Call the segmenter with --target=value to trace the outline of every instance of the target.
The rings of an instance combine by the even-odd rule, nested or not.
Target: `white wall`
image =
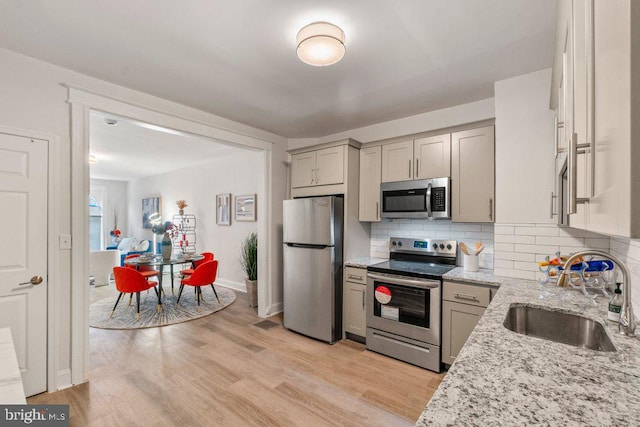
[[[0,48],[0,92],[2,96],[0,103],[0,125],[15,128],[50,134],[58,138],[59,144],[53,156],[58,160],[55,176],[57,222],[51,225],[57,234],[69,234],[71,229],[70,219],[71,203],[71,155],[70,132],[71,128],[70,107],[67,101],[67,89],[62,84],[80,87],[140,105],[153,105],[158,110],[184,117],[236,133],[273,142],[273,178],[269,188],[274,201],[270,212],[273,231],[282,225],[281,201],[284,197],[285,185],[286,139],[273,134],[165,100],[103,81]],[[57,348],[55,374],[60,380],[59,386],[65,386],[63,378],[69,378],[71,339],[71,251],[60,250],[55,254],[56,264],[48,273],[50,284],[55,287],[55,316],[56,340],[54,344]],[[273,244],[269,251],[273,277],[281,277],[281,241],[278,245],[278,236],[274,234]],[[281,295],[281,279],[279,289],[274,290],[274,295]]]
[[[493,98],[483,100],[433,111],[395,120],[379,123],[318,138],[294,138],[288,140],[288,146],[290,150],[327,142],[335,141],[347,138],[351,138],[363,143],[376,141],[440,129],[495,118],[495,107]]]
[[[142,229],[141,198],[161,196],[162,202],[161,208],[163,221],[171,221],[173,216],[178,214],[177,200],[185,200],[189,206],[185,208],[185,213],[196,215],[196,252],[212,251],[219,262],[217,283],[245,291],[244,281],[245,275],[239,263],[241,242],[252,232],[257,232],[257,222],[236,222],[234,216],[236,207],[232,206],[232,217],[231,226],[221,226],[216,224],[216,194],[231,193],[233,199],[236,195],[256,194],[263,171],[260,152],[236,148],[227,148],[225,153],[211,162],[183,169],[132,181],[129,186],[129,205],[128,216],[132,236],[141,239],[153,239],[153,234],[149,229]]]
[[[496,122],[495,159],[495,177],[496,223],[553,223],[550,213],[551,192],[555,192],[554,113],[549,108],[549,96],[551,81],[551,69],[545,69],[495,83],[495,118]]]
[[[94,179],[90,179],[90,183],[91,195],[97,190],[102,192],[103,196],[103,237],[104,247],[111,245],[112,239],[110,231],[114,229],[114,214],[117,215],[117,226],[121,233],[121,237],[127,237],[129,232],[127,215],[128,213],[128,183],[125,181]]]

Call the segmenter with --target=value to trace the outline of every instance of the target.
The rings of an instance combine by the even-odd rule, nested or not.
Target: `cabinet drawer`
[[[351,282],[358,283],[366,285],[367,279],[367,270],[365,269],[354,267],[350,267],[346,266],[344,272],[344,280]]]
[[[483,287],[465,284],[450,282],[444,282],[443,287],[443,299],[449,301],[484,307],[487,307],[490,301],[490,289]]]

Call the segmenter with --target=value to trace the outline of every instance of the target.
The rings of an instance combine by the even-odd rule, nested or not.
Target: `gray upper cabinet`
[[[391,182],[430,178],[449,177],[451,169],[451,133],[382,145],[382,182]]]
[[[495,173],[494,146],[494,125],[486,127],[458,132],[452,134],[452,159],[451,163],[452,197],[452,222],[494,222]]]
[[[344,146],[336,146],[292,155],[291,176],[292,188],[308,187],[312,186],[321,185],[339,184],[344,182]]]
[[[413,140],[409,140],[390,144],[386,144],[382,146],[382,182],[391,182],[413,180],[413,163],[414,151]]]
[[[414,140],[415,179],[423,179],[432,178],[449,177],[451,172],[451,134],[444,134],[431,137],[418,139]]]
[[[360,168],[359,221],[375,222],[380,221],[380,195],[381,173],[381,156],[382,146],[375,146],[360,149]]]

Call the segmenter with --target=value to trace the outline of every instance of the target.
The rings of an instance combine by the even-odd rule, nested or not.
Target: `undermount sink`
[[[507,329],[520,334],[544,339],[577,347],[600,351],[617,351],[607,334],[603,324],[576,314],[554,311],[539,307],[512,304],[508,311],[503,324]]]

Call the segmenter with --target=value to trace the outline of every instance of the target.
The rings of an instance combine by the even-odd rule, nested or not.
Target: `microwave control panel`
[[[446,212],[446,191],[445,187],[436,187],[431,189],[431,210],[435,212]]]

